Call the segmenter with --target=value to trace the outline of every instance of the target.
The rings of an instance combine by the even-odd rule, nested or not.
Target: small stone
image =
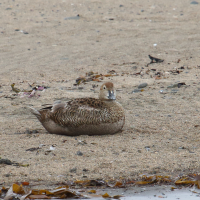
[[[76,167],[71,169],[70,168],[70,173],[76,173],[77,169]]]
[[[63,20],[76,20],[80,19],[80,15],[78,13],[78,15],[70,17],[63,18],[65,19]]]
[[[142,12],[144,12],[143,8],[141,11]]]
[[[132,92],[132,93],[136,93],[141,92],[141,89],[134,89]]]
[[[194,4],[200,4],[196,1],[192,1],[190,4],[196,5]]]
[[[145,146],[145,149],[148,151],[150,151],[150,146]]]
[[[5,174],[5,177],[10,177],[11,174]]]
[[[30,34],[28,32],[25,31],[22,33],[26,34]]]
[[[12,165],[12,162],[8,159],[0,159],[0,164],[3,164]]]
[[[79,140],[77,144],[78,145],[83,145],[87,144],[87,142],[83,140],[84,141]]]
[[[20,29],[15,29],[15,31],[20,31]]]
[[[33,130],[30,132],[34,133],[32,134],[39,133],[38,130]]]
[[[78,156],[82,156],[84,154],[80,151],[78,151],[77,154]]]
[[[78,87],[79,90],[83,90],[85,88],[83,87]]]
[[[168,93],[164,90],[160,90],[159,93],[162,94],[166,94]]]
[[[143,151],[139,150],[138,149],[138,153],[141,153]]]
[[[139,67],[136,66],[133,66],[132,69],[135,70]]]
[[[148,84],[147,83],[143,83],[139,85],[138,84],[138,88],[144,88],[148,86]]]
[[[86,172],[90,170],[84,168],[82,171]]]
[[[119,7],[123,7],[123,5],[119,5]]]
[[[31,134],[31,131],[29,129],[25,129],[27,130],[23,133],[27,134]]]
[[[173,89],[172,88],[171,93],[177,93],[179,91],[177,89]]]
[[[12,8],[6,8],[6,10],[12,10]]]
[[[178,87],[178,86],[177,82],[176,84],[171,85],[166,88],[173,88]]]

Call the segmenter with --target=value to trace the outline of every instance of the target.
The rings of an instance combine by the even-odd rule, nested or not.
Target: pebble
[[[159,93],[162,94],[166,94],[168,93],[164,90],[160,90]]]
[[[132,92],[132,93],[136,93],[141,92],[141,89],[134,89]]]
[[[150,151],[150,146],[147,146],[144,148],[148,151]]]
[[[143,83],[139,85],[138,84],[138,88],[144,88],[148,86],[148,84],[147,83]]]
[[[12,162],[8,159],[0,159],[0,164],[3,164],[12,165]]]
[[[179,91],[177,89],[173,89],[172,88],[171,93],[177,93]]]
[[[23,133],[27,134],[31,134],[31,131],[29,129],[25,129],[27,130]]]
[[[76,173],[77,169],[76,167],[71,169],[70,170],[71,173]]]
[[[178,83],[171,85],[166,88],[173,88],[178,87]]]
[[[78,156],[82,156],[83,154],[81,151],[77,151],[77,154]]]
[[[174,88],[178,87],[179,88],[184,85],[187,85],[183,82],[179,83],[177,83],[169,86],[166,88]]]
[[[191,1],[193,2],[189,3],[194,5],[195,4],[200,4],[196,1]]]
[[[34,133],[32,134],[39,133],[38,130],[33,130],[30,132]]]
[[[184,147],[179,147],[179,149],[187,149]]]
[[[64,20],[76,20],[80,19],[79,13],[77,16],[69,17],[64,18]]]

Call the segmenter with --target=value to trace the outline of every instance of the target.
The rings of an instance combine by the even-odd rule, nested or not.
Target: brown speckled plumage
[[[55,104],[51,106],[43,108],[38,111],[32,108],[32,114],[36,115],[39,120],[46,129],[50,133],[60,134],[72,136],[83,135],[94,135],[113,134],[120,131],[124,124],[125,120],[124,109],[119,103],[115,101],[115,92],[113,84],[111,82],[107,82],[101,86],[100,90],[99,99],[91,98],[80,98],[74,99],[65,103]]]

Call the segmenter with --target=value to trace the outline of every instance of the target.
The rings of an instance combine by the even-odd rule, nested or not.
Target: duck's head
[[[116,100],[116,91],[115,91],[113,83],[109,82],[107,82],[103,84],[100,88],[99,99],[104,100]]]

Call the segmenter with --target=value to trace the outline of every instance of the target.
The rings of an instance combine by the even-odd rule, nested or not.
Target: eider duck
[[[49,133],[54,134],[58,134],[70,136],[87,135],[103,135],[114,134],[118,132],[123,128],[125,121],[125,115],[123,107],[116,101],[116,92],[113,83],[109,82],[105,82],[100,88],[99,99],[93,98],[77,98],[64,103],[57,103],[47,107],[37,110],[31,107],[31,112],[36,116],[43,126]]]

